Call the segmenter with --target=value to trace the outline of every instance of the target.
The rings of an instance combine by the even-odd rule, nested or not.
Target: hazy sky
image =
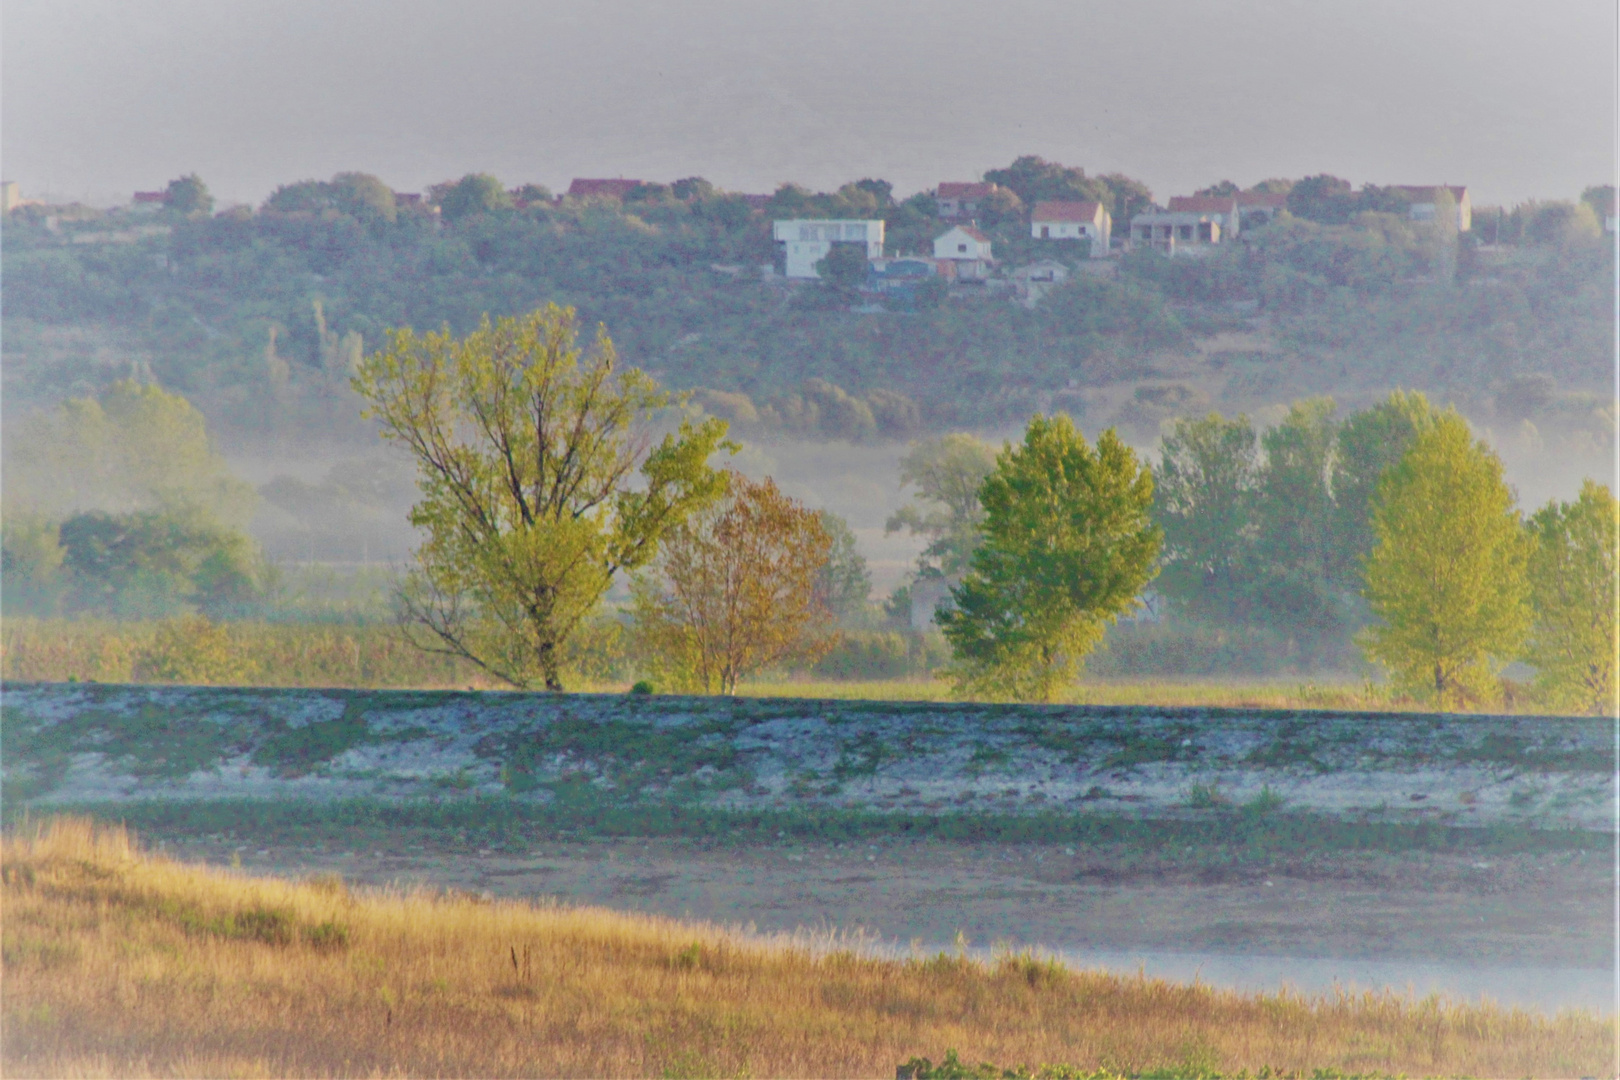
[[[815,0],[508,2],[468,0],[4,0],[0,31],[0,169],[28,193],[116,202],[195,170],[221,199],[258,202],[279,183],[352,169],[376,173],[402,191],[473,171],[563,187],[573,175],[673,179],[698,173],[732,190],[767,192],[788,178],[824,189],[861,176],[887,177],[905,194],[945,179],[971,179],[1023,152],[1145,179],[1161,199],[1211,182],[1330,172],[1359,183],[1469,183],[1476,204],[1573,195],[1615,171],[1616,6],[1612,0],[1058,0]]]

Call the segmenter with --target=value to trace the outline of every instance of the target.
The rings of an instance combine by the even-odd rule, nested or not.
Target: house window
[[[1041,228],[1041,238],[1045,239],[1050,238],[1050,227],[1042,225]]]
[[[1179,238],[1185,240],[1192,240],[1192,225],[1181,225],[1179,228]]]
[[[959,253],[967,253],[967,244],[959,244],[958,249]]]
[[[1203,242],[1210,242],[1212,239],[1212,227],[1210,222],[1201,222],[1198,227],[1199,235],[1199,240]]]

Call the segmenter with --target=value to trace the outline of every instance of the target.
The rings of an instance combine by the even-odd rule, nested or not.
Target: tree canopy
[[[696,514],[666,535],[656,574],[639,578],[634,591],[637,631],[651,653],[659,659],[663,677],[680,689],[732,694],[741,678],[789,658],[812,661],[832,643],[825,632],[832,617],[821,588],[833,542],[817,513],[781,493],[769,478],[757,482],[732,472],[726,495],[716,506]]]
[[[207,214],[213,210],[214,200],[206,185],[197,175],[193,173],[170,181],[165,189],[163,203],[165,209],[178,213],[188,215],[196,213]]]
[[[443,220],[453,222],[478,215],[513,208],[512,198],[496,177],[486,173],[467,175],[454,183],[446,185],[435,193]]]
[[[985,510],[984,539],[972,555],[970,572],[952,592],[955,607],[936,616],[952,648],[958,689],[977,696],[1048,701],[1059,688],[1074,679],[1087,653],[1099,642],[1106,626],[1136,605],[1141,590],[1153,577],[1162,534],[1152,522],[1153,477],[1112,429],[1104,430],[1093,449],[1066,415],[1033,417],[1020,446],[1008,446],[998,455],[995,470],[983,483],[979,496]]]
[[[206,516],[234,528],[245,527],[258,501],[252,487],[234,476],[210,439],[202,414],[184,397],[153,384],[126,379],[110,384],[94,397],[69,398],[54,409],[26,419],[8,433],[5,460],[5,499],[7,506],[57,516],[81,510],[120,512],[159,510]]]
[[[1560,706],[1613,715],[1616,704],[1617,625],[1616,588],[1617,517],[1620,508],[1608,487],[1587,479],[1574,503],[1552,501],[1529,519],[1530,530],[1535,542],[1527,565],[1534,616],[1526,659],[1537,668],[1537,686],[1548,701]]]
[[[612,341],[601,331],[588,353],[579,346],[574,311],[552,305],[520,317],[484,320],[478,330],[458,340],[448,330],[419,335],[408,329],[391,331],[387,348],[365,359],[353,383],[385,435],[408,450],[417,463],[422,496],[410,516],[425,537],[400,594],[403,627],[418,647],[465,658],[511,684],[560,689],[564,645],[584,618],[594,611],[616,572],[645,566],[666,534],[724,493],[725,477],[707,462],[725,443],[726,424],[716,419],[686,420],[655,443],[647,425],[670,398],[642,371],[618,367]]]
[[[1164,439],[1161,464],[1155,482],[1156,518],[1164,533],[1164,569],[1159,585],[1167,594],[1187,602],[1189,608],[1202,615],[1225,615],[1245,606],[1239,594],[1248,586],[1258,528],[1255,519],[1261,468],[1255,433],[1246,415],[1228,420],[1213,412],[1204,418],[1179,420]]]
[[[1366,596],[1377,621],[1363,636],[1368,657],[1386,666],[1399,687],[1444,709],[1494,700],[1494,676],[1501,666],[1517,656],[1532,621],[1526,564],[1531,546],[1515,509],[1513,494],[1503,479],[1501,460],[1483,443],[1475,440],[1463,418],[1449,410],[1416,436],[1400,462],[1380,479],[1373,517],[1377,543],[1366,562]]]
[[[912,535],[925,537],[929,542],[919,558],[920,568],[956,582],[967,569],[974,549],[978,546],[984,511],[979,499],[979,488],[996,467],[996,450],[979,438],[965,433],[954,433],[913,445],[900,462],[900,483],[916,487],[917,499],[893,514],[886,523],[886,534],[908,529]]]

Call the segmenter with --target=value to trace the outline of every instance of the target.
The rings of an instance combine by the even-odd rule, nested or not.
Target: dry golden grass
[[[255,879],[176,863],[135,850],[125,832],[74,819],[31,824],[4,840],[3,1065],[6,1076],[891,1076],[900,1061],[957,1048],[965,1060],[1113,1068],[1280,1069],[1495,1076],[1607,1074],[1613,1025],[1586,1013],[1541,1014],[1374,995],[1314,999],[1246,995],[1146,979],[1071,971],[1019,955],[984,965],[953,956],[895,961],[752,939],[715,928],[606,912],[421,894],[354,894],[338,882]]]

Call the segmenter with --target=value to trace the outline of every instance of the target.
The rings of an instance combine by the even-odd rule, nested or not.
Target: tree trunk
[[[559,692],[563,690],[558,659],[558,653],[555,642],[542,642],[539,648],[539,657],[546,690],[550,692]]]

